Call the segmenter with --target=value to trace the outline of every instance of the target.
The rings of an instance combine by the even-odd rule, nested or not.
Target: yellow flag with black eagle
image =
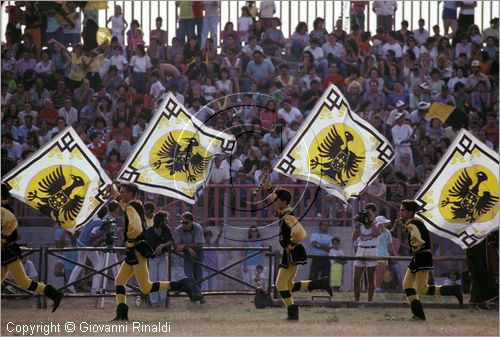
[[[11,171],[2,179],[10,189],[10,194],[17,199],[33,208],[50,217],[62,227],[71,232],[88,222],[107,201],[107,187],[112,183],[93,154],[87,147],[72,127],[68,127]]]
[[[424,221],[427,227],[431,232],[451,240],[464,249],[469,248],[482,241],[492,231],[499,229],[499,154],[492,150],[466,130],[462,129],[434,169],[430,176],[417,193],[415,199],[422,209],[417,213]]]
[[[390,163],[394,156],[394,151],[387,139],[368,122],[352,112],[347,101],[341,92],[335,85],[331,84],[325,91],[312,110],[300,127],[294,138],[290,140],[272,169],[290,177],[312,182],[320,186],[329,193],[337,197],[346,203],[349,198],[359,196],[386,166]]]
[[[136,183],[142,191],[161,194],[194,204],[207,183],[211,173],[212,159],[216,156],[230,156],[236,148],[236,140],[234,136],[205,126],[202,122],[187,112],[185,108],[172,94],[168,93],[149,123],[144,133],[135,145],[134,149],[118,175],[117,181]]]

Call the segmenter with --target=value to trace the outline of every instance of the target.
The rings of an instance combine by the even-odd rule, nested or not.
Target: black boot
[[[331,287],[329,281],[327,277],[326,277],[319,280],[315,280],[311,281],[310,282],[308,286],[308,290],[312,290],[321,289],[326,290],[329,294],[330,297],[332,297],[332,292]]]
[[[187,277],[178,281],[172,281],[170,290],[175,291],[182,291],[186,293],[192,301],[193,299],[193,295],[190,283]]]
[[[64,295],[62,292],[58,291],[51,285],[46,285],[44,291],[44,295],[51,299],[53,301],[53,305],[52,312],[54,312],[58,307]]]
[[[440,292],[442,296],[455,296],[459,302],[460,305],[463,305],[463,298],[462,287],[459,285],[454,285],[450,286],[443,286],[440,288]]]
[[[410,305],[412,313],[414,314],[413,319],[425,321],[426,319],[422,304],[421,304],[420,300],[413,300]]]
[[[293,320],[298,321],[299,319],[299,310],[297,305],[294,304],[287,307],[288,315],[287,320]]]
[[[129,320],[128,315],[128,309],[129,309],[128,305],[124,303],[121,303],[117,305],[116,312],[116,317],[112,320],[115,321],[127,321]]]

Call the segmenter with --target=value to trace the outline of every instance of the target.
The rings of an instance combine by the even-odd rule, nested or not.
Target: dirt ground
[[[462,336],[487,335],[498,336],[499,330],[498,311],[480,311],[468,308],[460,309],[426,309],[428,321],[424,322],[416,322],[408,320],[411,315],[408,308],[341,308],[309,307],[300,309],[300,322],[291,324],[284,320],[286,313],[284,308],[255,309],[252,297],[220,296],[222,297],[208,297],[204,305],[189,303],[186,298],[172,298],[169,308],[151,308],[144,305],[136,306],[134,298],[129,297],[128,302],[130,306],[129,317],[132,321],[127,323],[113,324],[108,322],[114,317],[115,309],[114,299],[110,298],[106,299],[104,309],[95,309],[96,299],[85,299],[65,298],[60,307],[54,314],[48,309],[37,309],[36,299],[3,299],[1,306],[1,335],[24,335],[38,335],[130,335],[145,336],[149,335],[238,336],[308,336],[331,335],[356,336],[369,335],[374,336],[401,335],[443,335]],[[426,297],[423,301],[425,307]]]

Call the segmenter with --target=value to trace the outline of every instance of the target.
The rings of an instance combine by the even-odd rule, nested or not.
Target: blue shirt
[[[274,66],[271,61],[267,59],[263,59],[261,64],[257,65],[254,60],[253,60],[248,63],[246,71],[247,75],[251,75],[257,79],[258,80],[263,80],[271,74],[274,73],[275,69]]]
[[[96,217],[84,226],[77,240],[77,246],[80,247],[88,247],[92,245],[91,236],[92,230],[96,227],[100,227],[102,224],[102,220]]]
[[[315,241],[320,244],[324,244],[330,246],[333,238],[333,237],[330,233],[325,234],[317,232],[311,235],[309,243],[310,242],[311,244]],[[313,247],[312,246],[311,255],[321,255],[328,256],[329,252],[319,248]]]
[[[263,265],[262,258],[263,254],[259,254],[250,258],[246,261],[247,266],[252,266]],[[252,248],[262,248],[263,246],[262,242],[260,241],[256,241],[254,242],[249,242],[247,243],[247,247]],[[255,251],[247,251],[246,254],[247,256],[251,255],[255,253]]]
[[[380,235],[378,236],[377,251],[377,256],[389,256],[388,248],[389,244],[392,244],[392,237],[388,229],[384,229]]]

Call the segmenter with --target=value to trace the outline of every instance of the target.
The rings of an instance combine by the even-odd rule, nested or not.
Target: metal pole
[[[38,269],[41,273],[42,272],[43,264],[43,255],[41,246],[38,250],[39,257],[38,265]],[[38,296],[37,301],[37,306],[40,310],[42,307],[42,296]],[[42,277],[44,277],[43,274]]]
[[[48,258],[49,254],[48,249],[47,247],[42,247],[41,249],[43,253],[44,257],[45,263],[43,270],[43,281],[46,285],[47,284],[48,278]],[[47,303],[45,295],[43,295],[41,301],[41,308],[47,309]]]

